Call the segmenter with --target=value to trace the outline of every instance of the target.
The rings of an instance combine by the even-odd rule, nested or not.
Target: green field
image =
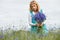
[[[60,31],[56,32],[57,33],[51,32],[50,32],[46,35],[48,36],[39,37],[35,34],[31,34],[29,31],[25,31],[19,30],[21,31],[13,31],[10,33],[8,32],[4,33],[4,36],[1,32],[0,35],[0,40],[60,40],[60,33],[59,35]],[[1,35],[2,35],[2,36],[1,37]]]

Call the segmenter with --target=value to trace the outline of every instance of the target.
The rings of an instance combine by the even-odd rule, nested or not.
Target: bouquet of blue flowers
[[[35,16],[35,20],[39,23],[40,22],[41,23],[45,21],[46,20],[46,16],[42,13],[38,12]]]

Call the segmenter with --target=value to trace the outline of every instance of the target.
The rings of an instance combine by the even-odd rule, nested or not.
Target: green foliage
[[[40,37],[37,35],[33,33],[32,35],[29,31],[25,31],[19,30],[21,31],[13,31],[12,33],[8,33],[8,32],[3,35],[0,33],[0,37],[1,35],[5,37],[1,38],[0,39],[1,40],[60,40],[60,34],[59,33],[60,31],[56,32],[58,33],[50,32],[48,33],[47,36]]]

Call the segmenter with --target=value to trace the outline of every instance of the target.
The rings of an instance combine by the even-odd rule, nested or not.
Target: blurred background
[[[14,30],[26,29],[27,30],[30,28],[28,24],[28,20],[29,8],[29,3],[33,0],[0,0],[0,29],[4,29],[3,30],[10,28]],[[40,7],[43,11],[47,18],[47,20],[45,21],[45,25],[46,24],[48,29],[56,28],[60,28],[60,0],[36,0],[40,6]],[[13,29],[13,27],[14,27],[14,28]]]

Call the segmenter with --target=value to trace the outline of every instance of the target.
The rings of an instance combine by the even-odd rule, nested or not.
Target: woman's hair
[[[35,4],[37,5],[37,10],[35,11],[39,11],[39,6],[37,2],[35,1],[31,1],[30,4],[30,11],[33,12],[32,5]]]

